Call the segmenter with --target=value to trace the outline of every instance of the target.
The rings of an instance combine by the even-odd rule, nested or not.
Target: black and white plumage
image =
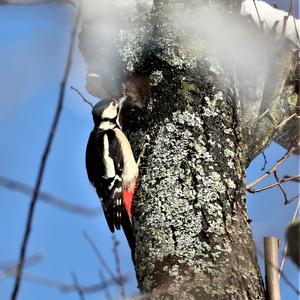
[[[88,177],[95,188],[98,195],[101,201],[105,217],[111,232],[117,229],[123,228],[129,243],[130,247],[133,242],[131,220],[131,203],[138,174],[138,169],[129,143],[120,126],[119,121],[120,110],[123,102],[126,98],[124,97],[119,100],[104,100],[97,103],[94,107],[92,112],[95,125],[90,135],[87,146],[86,155],[86,165]],[[128,194],[132,195],[128,198]]]

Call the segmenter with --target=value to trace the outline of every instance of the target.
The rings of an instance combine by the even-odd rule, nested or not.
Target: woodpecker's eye
[[[114,100],[112,103],[113,106],[116,106],[117,104],[116,100],[115,102]]]

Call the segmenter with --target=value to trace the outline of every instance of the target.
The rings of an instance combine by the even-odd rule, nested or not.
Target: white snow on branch
[[[273,27],[278,34],[283,34],[287,38],[292,41],[297,45],[299,45],[299,36],[300,22],[298,19],[294,19],[293,12],[290,13],[290,15],[286,12],[282,10],[277,9],[263,1],[249,0],[243,1],[240,13],[244,16],[251,16],[258,26],[262,26],[265,28],[272,29]],[[286,18],[286,24],[284,23]],[[262,25],[259,23],[262,22]]]

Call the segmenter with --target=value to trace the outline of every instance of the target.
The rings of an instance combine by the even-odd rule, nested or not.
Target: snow
[[[242,4],[240,14],[244,16],[251,16],[259,27],[260,26],[259,17],[263,24],[263,28],[272,29],[275,22],[279,22],[275,29],[278,34],[282,33],[284,22],[284,18],[288,16],[288,13],[282,10],[277,9],[263,1],[249,0],[245,0]],[[293,13],[287,18],[286,27],[284,34],[285,37],[292,41],[297,45],[299,45],[299,37],[297,37],[297,30],[299,34],[300,25],[300,21],[297,19],[294,20]],[[256,2],[256,7],[254,6]]]

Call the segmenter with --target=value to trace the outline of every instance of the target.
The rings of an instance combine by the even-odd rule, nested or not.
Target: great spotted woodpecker
[[[98,195],[101,201],[107,223],[112,233],[122,226],[131,248],[133,243],[131,219],[132,215],[131,206],[138,174],[138,167],[132,152],[130,144],[123,132],[120,125],[119,120],[120,113],[123,102],[126,100],[126,95],[118,100],[103,100],[97,103],[93,108],[92,112],[94,123],[94,127],[89,138],[86,151],[86,167],[89,180],[95,188]]]

